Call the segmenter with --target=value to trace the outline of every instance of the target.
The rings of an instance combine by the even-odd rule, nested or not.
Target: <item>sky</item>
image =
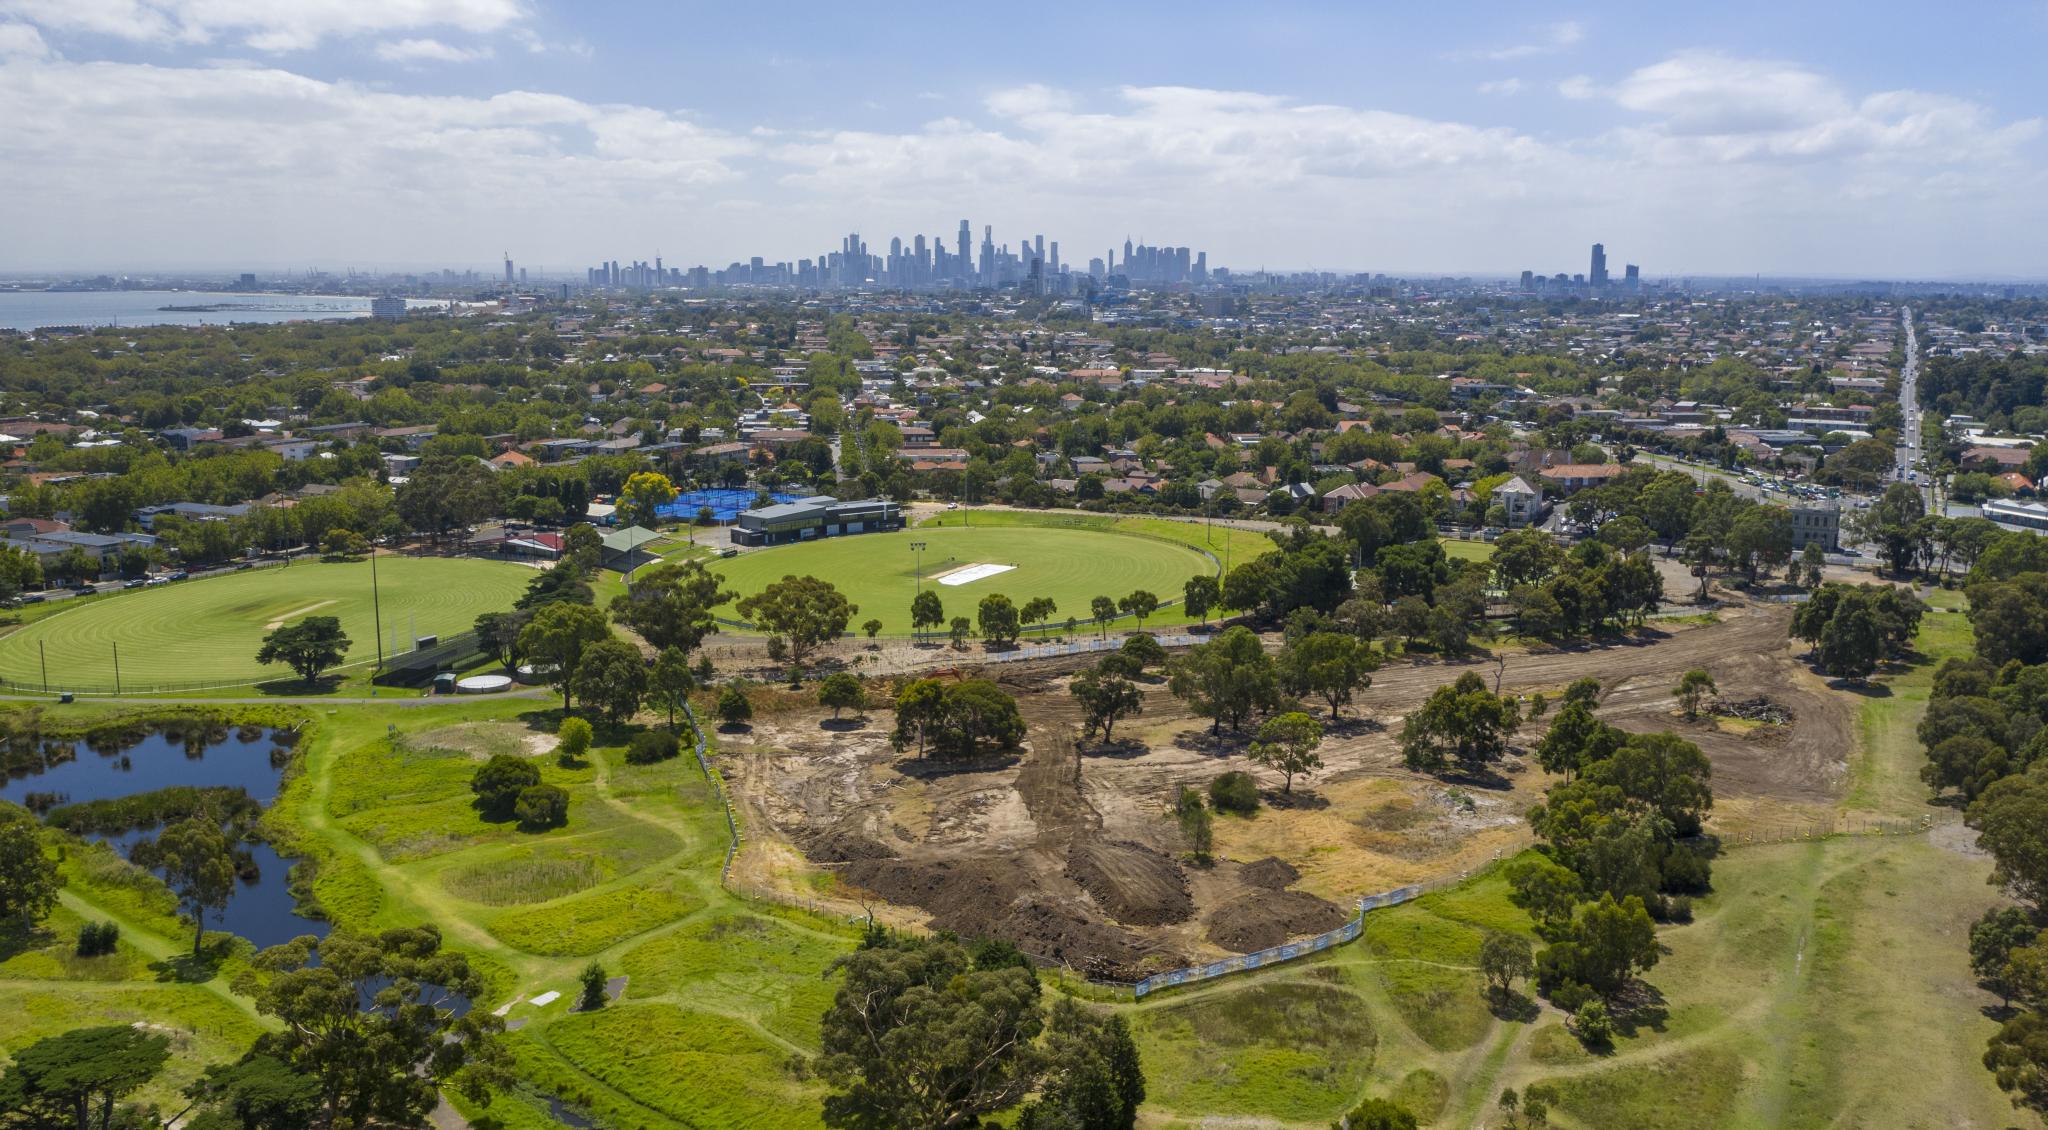
[[[962,219],[1012,245],[1041,233],[1077,265],[1127,239],[1206,250],[1213,266],[1462,274],[1584,272],[1591,242],[1654,278],[1743,274],[1936,279],[2048,278],[2048,79],[2036,56],[2048,32],[2048,0],[1951,5],[1803,0],[1708,5],[1329,2],[934,4],[559,0],[0,0],[0,273],[47,270],[496,268],[502,253],[543,274],[572,276],[605,259],[687,265],[818,257],[855,231],[879,252],[893,235],[953,238]]]

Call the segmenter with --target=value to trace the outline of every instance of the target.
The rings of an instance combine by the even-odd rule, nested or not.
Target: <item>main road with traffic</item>
[[[1931,511],[1932,501],[1931,483],[1921,481],[1922,455],[1921,419],[1917,396],[1918,358],[1917,337],[1911,307],[1901,307],[1901,317],[1904,340],[1903,362],[1900,375],[1899,396],[1901,415],[1900,441],[1895,450],[1897,464],[1895,475],[1896,480],[1914,483],[1926,499]]]

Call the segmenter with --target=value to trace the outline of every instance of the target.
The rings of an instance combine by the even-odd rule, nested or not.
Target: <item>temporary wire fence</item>
[[[693,736],[693,752],[705,780],[710,783],[719,802],[728,828],[729,841],[721,869],[721,885],[726,885],[733,860],[740,846],[739,826],[721,775],[715,772],[709,764],[706,754],[706,743],[702,727],[689,704],[685,701],[682,705],[683,712],[691,727]]]
[[[1822,821],[1763,821],[1712,830],[1721,849],[1799,842],[1813,842],[1832,838],[1855,836],[1906,836],[1926,834],[1937,828],[1954,826],[1963,823],[1963,813],[1948,811],[1924,814],[1918,817],[1882,817],[1847,812]]]

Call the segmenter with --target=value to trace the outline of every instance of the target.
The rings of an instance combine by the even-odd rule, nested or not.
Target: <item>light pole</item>
[[[373,540],[370,547],[370,558],[373,592],[373,613],[374,629],[377,640],[377,657],[376,672],[381,672],[383,657],[383,642],[381,634],[381,606],[377,578],[377,542]]]

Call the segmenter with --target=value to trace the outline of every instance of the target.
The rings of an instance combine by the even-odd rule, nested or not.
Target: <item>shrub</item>
[[[1550,1002],[1562,1011],[1574,1014],[1587,1003],[1596,997],[1591,988],[1576,980],[1566,980],[1557,984],[1549,993]]]
[[[1613,1032],[1612,1022],[1605,1004],[1600,999],[1591,999],[1580,1005],[1573,1015],[1571,1026],[1582,1042],[1590,1046],[1606,1045],[1611,1039]]]
[[[477,798],[477,806],[487,814],[499,818],[513,813],[525,790],[540,785],[540,771],[536,766],[519,757],[506,754],[496,754],[472,776],[471,787]]]
[[[579,717],[570,717],[564,719],[558,731],[558,760],[564,767],[581,758],[589,751],[593,738],[593,728],[587,720]]]
[[[582,990],[578,1006],[581,1011],[593,1011],[603,1008],[607,1002],[606,988],[608,976],[602,965],[593,962],[584,968],[579,977]]]
[[[1418,1122],[1414,1114],[1398,1104],[1385,1099],[1366,1098],[1345,1117],[1339,1125],[1354,1130],[1416,1130]]]
[[[1155,637],[1147,633],[1138,633],[1127,638],[1121,648],[1121,653],[1138,661],[1141,669],[1161,665],[1167,660],[1167,654]]]
[[[1129,679],[1134,678],[1142,674],[1144,667],[1140,660],[1126,650],[1105,654],[1099,659],[1096,666],[1097,673]]]
[[[114,953],[119,937],[119,927],[111,922],[99,923],[86,923],[79,932],[76,953],[81,957],[94,957]]]
[[[646,730],[634,735],[630,741],[625,756],[626,761],[631,764],[650,764],[674,758],[679,754],[680,744],[675,733],[664,730]]]
[[[1217,811],[1249,815],[1257,809],[1259,802],[1258,788],[1251,775],[1242,771],[1229,771],[1214,779],[1209,786],[1210,803]]]
[[[1711,885],[1711,864],[1702,852],[1683,844],[1674,844],[1667,851],[1660,867],[1661,886],[1665,891],[1687,894],[1705,893]]]
[[[721,720],[729,725],[737,725],[747,722],[752,716],[751,704],[744,692],[735,686],[728,686],[720,695],[717,705],[717,711]]]
[[[820,705],[833,709],[835,720],[839,715],[841,710],[849,708],[864,711],[866,706],[865,691],[857,677],[848,672],[836,672],[826,677],[821,683],[818,696]]]
[[[521,828],[528,831],[540,830],[561,825],[566,821],[568,795],[566,791],[555,785],[537,784],[520,791],[514,806],[514,814]]]

